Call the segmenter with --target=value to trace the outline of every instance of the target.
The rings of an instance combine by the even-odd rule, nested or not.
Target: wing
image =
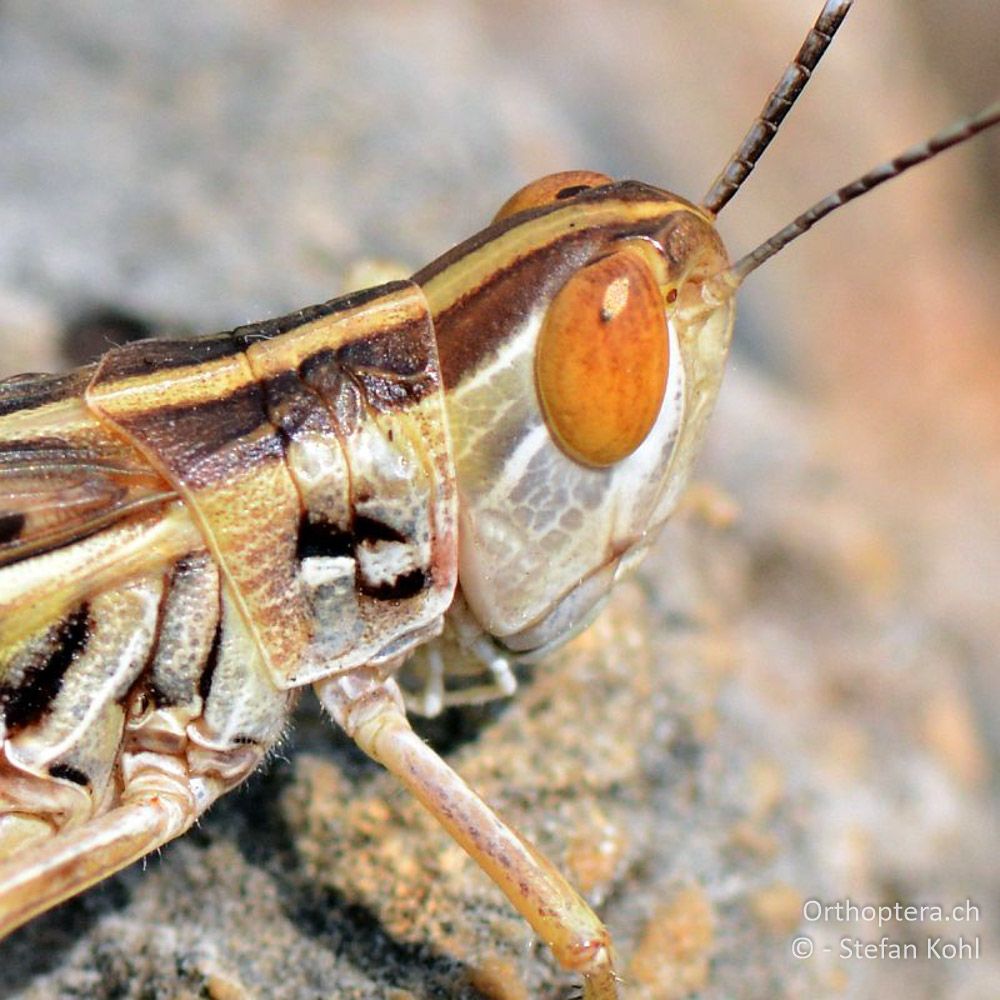
[[[127,439],[87,403],[96,367],[61,377],[31,375],[0,383],[0,813],[0,859],[23,839],[82,822],[112,807],[130,775],[125,757],[162,758],[171,767],[229,768],[224,776],[201,780],[199,810],[224,788],[242,778],[279,734],[292,696],[271,683],[244,612],[221,574],[188,505]],[[210,338],[189,344],[154,342],[124,356],[145,371],[166,372],[151,395],[155,401],[176,386],[169,372],[205,355],[229,351],[232,338]],[[167,437],[185,435],[169,409],[157,426]]]
[[[82,395],[93,376],[93,365],[62,376],[27,374],[0,381],[0,567],[84,539],[130,515],[168,502],[176,496],[169,484],[144,462],[141,455],[118,435],[107,429],[87,408]]]

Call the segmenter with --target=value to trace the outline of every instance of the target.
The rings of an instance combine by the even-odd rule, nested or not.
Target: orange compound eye
[[[570,198],[584,190],[614,183],[613,179],[604,174],[588,171],[567,171],[549,175],[526,185],[507,200],[497,213],[492,221],[496,222],[527,209],[536,208]]]
[[[557,293],[548,308],[538,340],[535,363],[536,384],[546,422],[557,443],[573,459],[588,466],[607,467],[630,455],[641,445],[656,422],[665,393],[669,362],[669,345],[662,293],[644,260],[630,251],[618,251],[577,271]]]

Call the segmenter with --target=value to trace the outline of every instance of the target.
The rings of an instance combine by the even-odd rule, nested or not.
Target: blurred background
[[[819,1],[576,0],[572,3],[374,2],[157,0],[127,7],[104,0],[0,1],[0,367],[4,373],[65,368],[102,350],[111,329],[212,332],[338,295],[356,261],[384,257],[416,268],[482,226],[514,189],[547,172],[580,167],[648,181],[699,200],[744,132],[819,9]],[[704,532],[682,522],[644,571],[647,596],[663,630],[676,610],[675,560],[699,566],[706,603],[696,616],[734,641],[734,668],[717,700],[721,717],[780,761],[800,832],[784,845],[801,862],[792,892],[949,902],[956,894],[995,903],[996,763],[1000,734],[997,651],[1000,647],[1000,216],[1000,135],[986,135],[849,206],[754,275],[743,291],[732,366],[699,475],[732,498],[736,525]],[[835,187],[997,96],[1000,6],[971,0],[888,0],[857,5],[765,159],[721,217],[721,233],[737,256]],[[985,997],[996,973],[996,913],[977,927],[993,958],[915,972],[885,963],[843,964],[816,973],[809,995]],[[702,995],[734,995],[725,977],[740,957],[717,936]],[[67,989],[57,961],[42,971],[23,968],[16,995]],[[780,995],[790,973],[782,952],[761,995]],[[684,996],[686,987],[651,984],[648,996]]]

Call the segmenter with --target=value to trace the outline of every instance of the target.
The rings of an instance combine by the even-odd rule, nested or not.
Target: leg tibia
[[[612,966],[610,935],[599,919],[552,864],[499,816],[430,748],[412,730],[391,690],[393,682],[383,682],[384,697],[374,688],[352,702],[334,678],[316,686],[322,701],[365,752],[386,767],[432,814],[463,849],[483,868],[547,945],[562,966],[585,976],[585,1000],[613,1000],[618,996]]]

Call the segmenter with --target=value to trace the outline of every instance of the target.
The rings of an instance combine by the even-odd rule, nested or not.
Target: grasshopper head
[[[521,190],[503,206],[491,226],[418,273],[434,317],[456,463],[460,508],[459,582],[466,602],[482,627],[511,650],[531,653],[564,639],[588,619],[618,576],[635,565],[672,509],[685,482],[718,388],[733,326],[733,292],[749,274],[830,213],[894,177],[1000,122],[1000,101],[908,149],[820,200],[730,267],[714,225],[715,217],[736,193],[776,133],[850,7],[850,0],[827,0],[809,36],[698,207],[661,189],[586,172],[551,175]]]
[[[634,182],[615,183],[601,174],[555,174],[523,189],[503,207],[491,226],[415,275],[427,295],[434,318],[454,451],[460,507],[459,579],[464,598],[483,629],[519,654],[547,649],[586,624],[618,578],[637,563],[678,501],[720,382],[733,324],[733,298],[708,294],[705,282],[729,265],[710,214],[667,192]]]

